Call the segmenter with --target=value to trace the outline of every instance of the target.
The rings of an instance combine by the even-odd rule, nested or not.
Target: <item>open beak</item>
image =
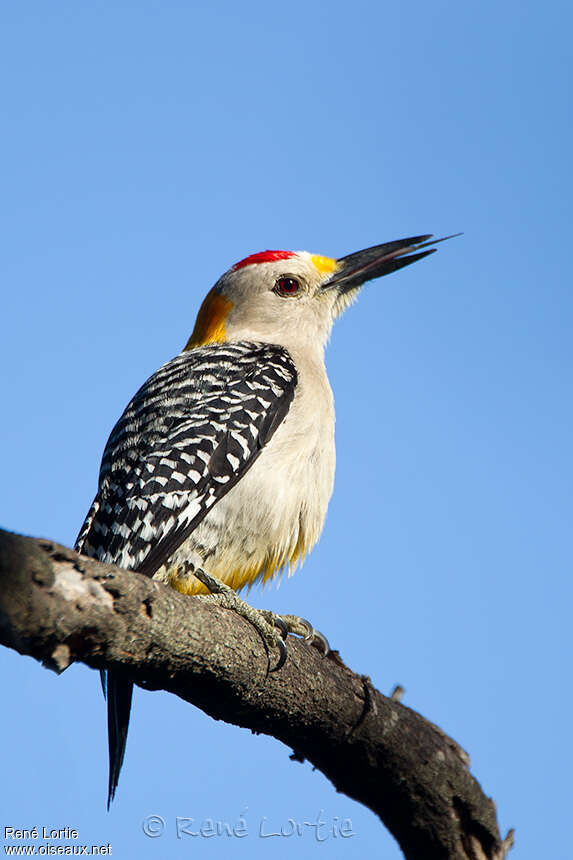
[[[322,288],[328,290],[335,286],[340,293],[344,293],[359,286],[365,282],[393,272],[418,260],[433,253],[437,249],[433,247],[428,247],[462,234],[458,233],[438,239],[432,239],[432,234],[423,235],[394,241],[382,244],[348,255],[337,260],[337,266],[331,278],[323,284]],[[429,250],[420,250],[425,248]]]

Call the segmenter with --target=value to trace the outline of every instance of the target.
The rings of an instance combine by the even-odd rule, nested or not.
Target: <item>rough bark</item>
[[[440,729],[403,704],[374,690],[368,678],[353,673],[335,654],[326,658],[304,641],[289,637],[289,656],[282,670],[269,673],[269,661],[276,661],[252,626],[234,613],[178,593],[139,574],[95,562],[51,541],[26,538],[0,530],[0,642],[60,672],[75,660],[93,667],[129,670],[136,683],[148,689],[164,689],[197,706],[215,718],[271,735],[293,749],[296,759],[308,759],[341,791],[372,809],[396,837],[407,859],[502,860],[511,846],[512,834],[501,840],[493,801],[485,796],[469,770],[468,756]]]

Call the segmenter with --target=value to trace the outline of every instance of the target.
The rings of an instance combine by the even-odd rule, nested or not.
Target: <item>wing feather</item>
[[[75,545],[83,553],[151,575],[163,566],[209,511],[251,467],[286,416],[295,393],[298,373],[287,350],[272,344],[241,342],[232,344],[214,344],[184,352],[158,370],[135,395],[111,433],[102,458],[98,492]]]

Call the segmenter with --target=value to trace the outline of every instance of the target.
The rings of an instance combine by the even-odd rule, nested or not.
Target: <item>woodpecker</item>
[[[293,569],[318,541],[333,488],[335,466],[334,405],[323,354],[334,321],[355,298],[363,282],[391,273],[434,252],[431,234],[384,243],[337,259],[306,252],[266,251],[246,257],[227,271],[207,294],[199,310],[193,332],[183,351],[153,374],[136,393],[110,435],[103,454],[97,494],[78,537],[75,549],[84,554],[147,575],[188,595],[215,593],[268,633],[273,621],[285,632],[309,632],[290,615],[286,625],[276,616],[248,608],[234,593],[256,581],[270,581],[286,567]],[[102,681],[107,698],[109,757],[108,809],[116,790],[125,750],[134,682],[124,675],[111,670]]]

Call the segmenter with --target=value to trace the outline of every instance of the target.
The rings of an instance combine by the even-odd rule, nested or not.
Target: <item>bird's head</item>
[[[387,274],[431,254],[436,249],[428,247],[446,239],[432,240],[429,234],[386,243],[336,259],[306,252],[266,251],[249,256],[237,263],[223,275],[207,295],[199,311],[194,331],[185,349],[190,349],[210,343],[249,340],[287,344],[298,340],[311,341],[322,347],[328,339],[334,320],[354,299],[363,283]]]

